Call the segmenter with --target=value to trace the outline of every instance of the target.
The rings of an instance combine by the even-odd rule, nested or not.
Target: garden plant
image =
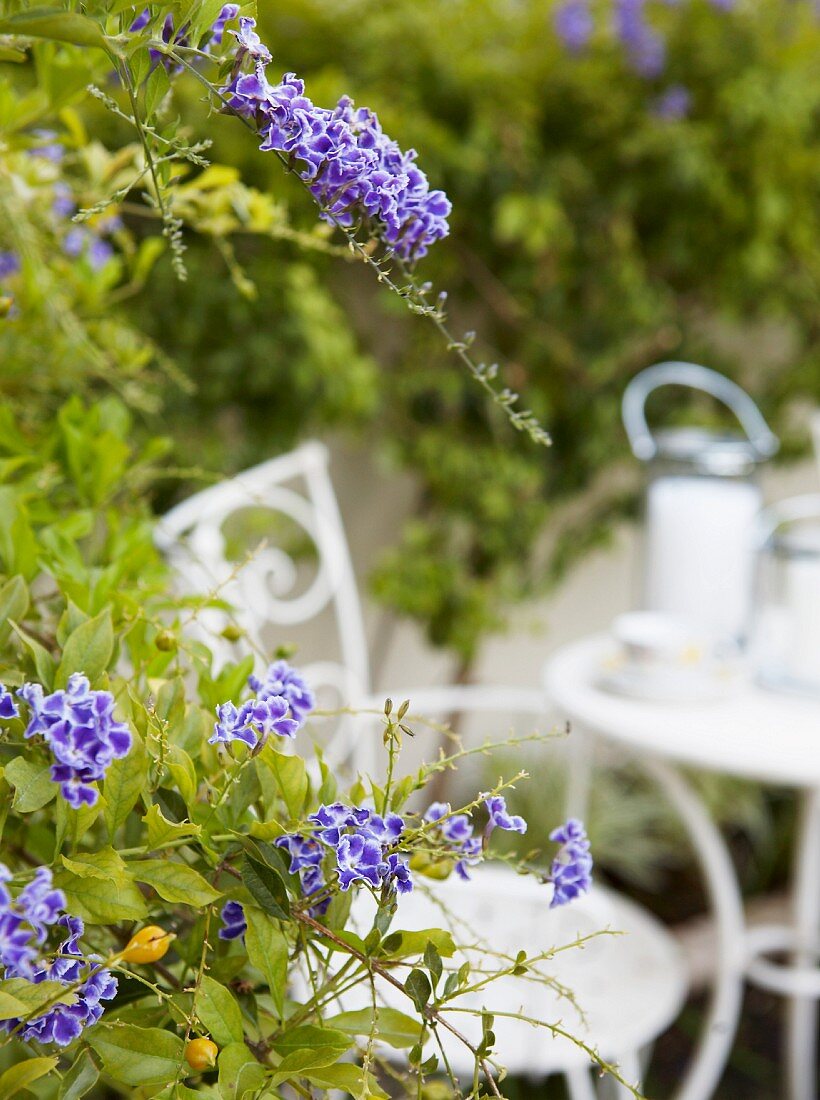
[[[344,97],[333,107],[316,106],[298,76],[281,72],[257,31],[252,7],[191,1],[143,9],[113,0],[54,10],[8,3],[0,27],[0,62],[14,71],[0,92],[0,171],[3,404],[0,410],[0,827],[0,1094],[74,1100],[103,1085],[127,1096],[307,1097],[337,1089],[356,1097],[389,1095],[502,1095],[504,1053],[495,1049],[491,986],[501,976],[558,984],[542,967],[563,944],[509,958],[488,948],[482,968],[473,971],[449,930],[403,931],[402,896],[450,874],[466,877],[493,852],[495,830],[526,833],[526,821],[506,808],[523,773],[501,779],[459,808],[423,798],[430,777],[459,763],[462,748],[403,775],[400,746],[418,727],[408,702],[384,702],[384,769],[341,788],[310,734],[329,720],[289,653],[260,653],[215,669],[209,647],[192,639],[190,627],[220,596],[176,598],[152,541],[151,492],[170,473],[166,444],[135,431],[133,418],[156,410],[164,377],[180,380],[161,350],[119,307],[146,284],[164,247],[177,279],[186,280],[185,227],[204,233],[240,209],[255,231],[321,253],[343,249],[439,338],[504,425],[540,448],[547,434],[499,378],[499,368],[472,355],[472,336],[448,329],[444,303],[415,268],[447,232],[450,203],[368,111]],[[270,197],[208,160],[207,127],[218,111],[308,192],[328,229],[297,228]],[[583,825],[573,819],[552,833],[546,872],[527,859],[510,861],[543,882],[544,909],[570,903],[589,888],[592,862]],[[89,135],[77,106],[89,97],[130,139],[114,149]],[[174,114],[175,88],[183,81],[200,89],[200,126],[193,137]],[[455,1082],[441,1042],[444,1032],[467,1045],[475,1066],[472,1081]],[[462,1036],[460,995],[486,990],[479,1042]],[[369,893],[373,915],[368,928],[353,926],[359,900]],[[144,216],[162,233],[140,237],[127,218]],[[606,1071],[621,1079],[579,1036],[568,1036]],[[337,999],[352,989],[364,1007],[342,1011]],[[545,1036],[565,1033],[559,1021],[544,1020]]]

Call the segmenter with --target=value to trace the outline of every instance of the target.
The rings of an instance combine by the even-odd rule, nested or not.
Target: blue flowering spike
[[[367,109],[355,107],[350,97],[343,97],[333,109],[317,107],[304,93],[304,83],[293,73],[286,73],[278,84],[270,84],[264,69],[271,55],[256,33],[253,19],[242,19],[236,36],[238,45],[233,79],[220,91],[230,109],[255,123],[262,138],[261,150],[277,152],[293,162],[301,162],[301,174],[327,219],[349,228],[365,217],[377,228],[386,243],[403,259],[414,260],[424,256],[432,244],[448,234],[451,205],[443,191],[431,189],[427,177],[416,164],[416,150],[404,151],[384,133],[376,115]],[[254,72],[237,72],[247,56],[254,61]]]

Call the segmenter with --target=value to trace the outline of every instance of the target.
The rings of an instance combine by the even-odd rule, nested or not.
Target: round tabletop
[[[596,635],[561,649],[544,667],[544,685],[550,699],[566,718],[595,733],[618,742],[639,753],[649,753],[670,758],[684,764],[769,783],[798,787],[820,786],[820,700],[764,690],[747,681],[739,684],[718,701],[683,703],[659,703],[624,697],[598,687],[598,681],[616,645],[608,635]]]

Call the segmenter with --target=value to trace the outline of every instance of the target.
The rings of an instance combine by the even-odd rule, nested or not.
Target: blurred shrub
[[[666,38],[666,69],[652,79],[638,75],[608,27],[609,3],[598,4],[594,36],[583,53],[568,52],[553,31],[554,5],[528,0],[512,5],[470,0],[400,0],[385,7],[370,0],[295,0],[261,15],[278,63],[303,75],[316,102],[330,103],[345,91],[378,110],[389,133],[424,150],[424,167],[454,200],[453,235],[425,261],[425,272],[449,288],[458,323],[480,332],[481,355],[507,364],[507,378],[551,429],[555,446],[548,454],[511,435],[473,388],[389,302],[377,313],[369,286],[349,264],[327,268],[327,258],[254,245],[239,254],[260,290],[256,303],[241,300],[212,256],[198,260],[197,293],[157,279],[145,314],[199,388],[189,422],[202,425],[185,443],[196,458],[218,437],[231,465],[263,458],[322,425],[372,419],[372,437],[421,482],[420,509],[375,576],[376,593],[389,605],[425,624],[431,640],[471,658],[485,633],[502,627],[510,604],[549,585],[582,550],[604,538],[630,493],[610,474],[627,453],[618,410],[626,380],[656,359],[676,356],[704,361],[745,384],[780,430],[788,431],[793,401],[820,393],[820,328],[817,324],[820,150],[820,31],[811,4],[766,0],[725,12],[705,0],[651,6],[651,17]],[[216,159],[242,165],[244,177],[288,197],[298,223],[302,199],[238,128],[228,132],[217,119],[213,128]],[[329,321],[327,294],[313,274],[318,265],[334,279],[338,305]],[[569,524],[560,506],[593,488],[594,495]],[[546,556],[535,553],[546,521],[557,540]],[[670,110],[668,95],[683,86],[687,94]],[[361,342],[380,362],[375,372]]]

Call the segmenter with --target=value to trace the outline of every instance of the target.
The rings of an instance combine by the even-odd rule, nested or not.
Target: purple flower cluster
[[[423,818],[425,823],[436,826],[433,837],[442,842],[447,850],[458,857],[455,867],[457,874],[465,880],[469,880],[468,867],[476,865],[481,860],[486,844],[495,828],[522,833],[527,832],[527,824],[521,816],[509,814],[504,797],[500,795],[482,794],[482,798],[488,814],[488,821],[482,838],[474,836],[473,824],[468,816],[462,813],[453,814],[449,803],[436,802],[430,805]]]
[[[233,940],[243,937],[247,929],[247,924],[242,904],[232,900],[226,903],[221,912],[221,918],[223,926],[218,933],[219,938],[225,940]]]
[[[26,738],[42,735],[56,760],[51,769],[51,779],[59,784],[63,797],[75,809],[84,804],[95,805],[99,792],[90,784],[103,779],[111,762],[128,754],[132,739],[128,728],[114,718],[115,700],[110,692],[90,690],[89,680],[81,673],[75,673],[69,679],[66,689],[45,695],[41,684],[25,683],[16,693],[29,707],[29,720],[25,733]]]
[[[343,97],[334,109],[318,108],[304,93],[304,82],[288,72],[278,84],[270,84],[264,71],[271,54],[255,33],[255,20],[242,18],[239,24],[236,75],[222,91],[231,110],[254,121],[263,137],[261,150],[278,152],[293,162],[302,161],[301,176],[322,208],[325,219],[350,227],[363,218],[369,221],[399,256],[410,261],[425,255],[431,244],[447,235],[451,205],[443,191],[431,189],[426,176],[415,163],[416,150],[402,151],[397,143],[384,134],[376,114],[365,108],[356,108],[349,97]],[[254,62],[253,72],[238,71],[246,57]]]
[[[424,822],[435,827],[431,832],[433,838],[442,841],[447,850],[458,856],[455,869],[462,879],[469,880],[468,866],[473,866],[480,862],[483,852],[483,843],[481,838],[473,836],[473,824],[466,814],[452,814],[450,803],[434,802],[427,810],[423,817]]]
[[[231,701],[216,707],[217,721],[209,743],[228,743],[239,740],[254,750],[260,749],[271,733],[282,737],[293,738],[315,705],[314,695],[300,673],[282,659],[270,665],[263,679],[252,675],[247,682],[257,695],[237,708]]]
[[[382,816],[367,808],[350,807],[338,802],[321,808],[307,819],[316,827],[310,835],[290,834],[280,837],[275,843],[288,851],[291,860],[290,872],[299,874],[303,892],[307,898],[318,893],[326,887],[323,865],[327,856],[333,854],[340,889],[345,892],[356,883],[363,883],[373,888],[406,893],[413,889],[407,858],[396,850],[406,822],[394,812]],[[312,909],[319,914],[326,910],[330,899],[322,898]]]
[[[576,819],[569,819],[566,823],[550,833],[550,840],[562,845],[552,863],[549,877],[554,887],[554,892],[550,907],[557,907],[570,902],[591,888],[593,860],[590,851],[590,845],[583,824]]]
[[[275,697],[282,697],[288,702],[292,716],[301,728],[309,713],[315,708],[315,696],[301,674],[289,665],[287,661],[280,659],[271,664],[262,679],[252,674],[248,681],[249,686],[255,693],[258,699],[263,701]]]
[[[203,52],[209,54],[222,43],[226,23],[237,16],[240,5],[233,3],[228,3],[223,6],[206,39],[198,48]],[[169,13],[164,20],[160,35],[163,42],[168,45],[187,47],[189,43],[190,22],[186,22],[176,31],[173,15]],[[161,63],[170,71],[180,72],[182,68],[159,50],[150,49],[149,53],[153,64]],[[129,27],[131,33],[143,30],[151,20],[151,11],[147,7]]]
[[[0,1029],[15,1033],[25,1041],[67,1046],[104,1013],[102,1001],[113,999],[117,991],[117,980],[107,968],[96,969],[97,956],[84,956],[78,942],[85,929],[82,920],[64,912],[65,898],[62,891],[53,888],[50,869],[40,867],[31,882],[13,900],[6,884],[12,876],[4,865],[0,863],[0,963],[4,967],[3,978],[22,978],[35,984],[48,980],[61,982],[67,987],[77,985],[72,991],[74,1002],[55,1004],[41,1015],[23,1024],[20,1018],[0,1022]],[[41,958],[51,928],[66,930],[50,962]]]

